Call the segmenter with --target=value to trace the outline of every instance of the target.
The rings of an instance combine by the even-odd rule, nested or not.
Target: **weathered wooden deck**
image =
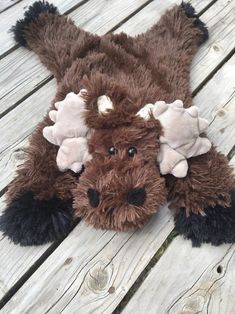
[[[160,313],[210,313],[235,314],[235,245],[225,245],[218,247],[204,245],[200,248],[192,248],[190,242],[173,236],[173,222],[169,209],[163,208],[142,231],[127,233],[119,233],[95,230],[82,222],[60,243],[49,244],[44,246],[23,248],[10,243],[8,239],[0,235],[0,295],[1,313],[82,313],[126,313],[131,314]],[[55,91],[55,81],[33,53],[16,46],[8,30],[34,0],[0,0],[0,171],[0,213],[4,207],[3,199],[7,186],[13,177],[16,167],[24,158],[23,150],[28,141],[28,137],[46,111]],[[235,166],[235,0],[190,0],[209,28],[210,38],[199,50],[193,62],[191,73],[191,84],[195,103],[199,108],[201,115],[210,120],[209,137],[230,159]],[[51,0],[61,11],[70,15],[78,25],[87,30],[101,34],[112,31],[118,32],[123,31],[132,35],[143,31],[157,21],[163,12],[174,3],[182,2],[171,0],[65,0]]]

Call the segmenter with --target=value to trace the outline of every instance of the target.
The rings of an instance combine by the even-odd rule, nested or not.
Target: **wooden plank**
[[[181,237],[177,237],[166,251],[154,268],[122,312],[124,314],[135,313],[142,314],[147,313],[151,314],[160,313],[200,313],[204,314],[208,313],[215,314],[235,313],[235,303],[234,299],[235,291],[235,287],[234,283],[235,277],[235,245],[225,245],[218,247],[214,247],[206,244],[199,248],[192,248],[190,242],[185,240]]]
[[[194,60],[192,65],[201,64],[201,70],[197,70],[192,73],[191,78],[192,87],[195,88],[195,86],[204,81],[216,67],[216,65],[219,65],[227,55],[233,51],[235,47],[234,39],[235,35],[235,6],[233,1],[228,0],[226,1],[218,1],[208,10],[201,16],[201,19],[206,22],[209,30],[210,37],[207,45],[203,45],[200,50],[200,52]]]
[[[235,154],[230,161],[231,166],[234,168],[234,172],[235,170]]]
[[[17,3],[21,1],[22,0],[2,0],[0,3],[0,13],[1,13],[9,8],[13,6]]]
[[[208,119],[211,123],[208,135],[215,145],[219,147],[223,146],[223,153],[228,154],[231,149],[231,144],[235,145],[234,129],[235,121],[235,75],[234,77],[235,69],[235,54],[233,56],[222,68],[195,97],[195,102],[199,108],[199,112],[203,117]],[[208,98],[208,93],[210,95]]]
[[[17,107],[1,119],[0,120],[0,128],[2,131],[0,135],[5,137],[0,142],[0,153],[1,157],[0,162],[0,172],[4,174],[0,178],[0,190],[2,190],[12,179],[15,169],[16,168],[11,166],[16,162],[15,158],[16,154],[14,152],[18,152],[22,147],[21,143],[24,138],[31,133],[32,130],[40,120],[47,109],[49,105],[47,100],[52,98],[55,87],[51,88],[53,83],[49,83],[49,86],[46,85],[24,101]],[[24,93],[28,90],[29,86],[37,84],[37,78],[43,79],[43,74],[47,73],[43,66],[38,64],[36,73],[34,68],[35,64],[33,61],[36,57],[29,52],[27,52],[28,58],[32,58],[29,63],[23,58],[20,57],[24,51],[18,48],[17,53],[17,57],[12,57],[13,53],[7,58],[11,60],[2,73],[1,79],[6,83],[7,80],[14,81],[14,84],[8,87],[8,91],[0,102],[0,109],[10,105],[12,101],[16,101],[25,94]],[[157,1],[158,5],[155,9],[155,13],[153,21],[156,21],[160,16],[163,10],[161,7],[165,10],[167,5],[172,5],[172,1],[165,2]],[[9,68],[10,64],[15,69],[12,75],[8,79],[9,73]],[[14,120],[14,128],[9,128],[9,126]],[[37,106],[30,107],[30,103],[37,104]],[[131,34],[132,31],[127,28],[127,32]],[[76,19],[80,20],[80,12]],[[196,67],[201,67],[199,62]],[[92,23],[93,25],[95,22],[95,18]],[[4,87],[1,92],[4,93]],[[18,67],[16,61],[18,59]],[[24,74],[28,72],[28,76]],[[192,72],[195,70],[194,67]]]
[[[28,270],[42,255],[50,246],[50,244],[42,246],[34,247],[24,247],[16,246],[0,233],[0,246],[1,250],[0,267],[1,272],[0,273],[0,299],[8,292],[9,288],[13,286],[16,282],[16,278],[22,277]],[[0,199],[0,215],[4,207],[3,196]]]
[[[87,31],[102,35],[108,32],[125,19],[132,14],[142,6],[146,4],[149,0],[131,0],[127,1],[113,0],[112,1],[102,0],[98,1],[94,0],[90,0],[85,4],[77,10],[74,11],[70,14],[71,18],[75,21],[76,25]],[[174,0],[169,1],[173,2]]]
[[[222,61],[234,48],[235,26],[235,9],[234,2],[229,0],[220,0],[214,4],[200,17],[203,22],[205,22],[208,27],[210,37],[208,41],[200,47],[193,61],[192,66],[193,69],[191,77],[191,85],[193,90],[197,88],[208,76]],[[152,22],[155,18],[155,12],[159,9],[158,7],[159,3],[157,1],[151,3],[142,10],[118,29],[118,32],[125,31],[134,35],[143,32],[151,26]],[[194,2],[192,2],[193,6]]]
[[[197,8],[197,12],[200,12],[211,5],[216,1],[212,0],[205,0],[207,1],[201,0],[190,0],[185,2],[189,2],[192,3],[195,8]]]
[[[1,31],[0,44],[0,60],[2,55],[6,53],[14,47],[16,46],[12,35],[9,31],[14,24],[15,26],[15,24],[17,20],[22,18],[25,11],[29,6],[35,2],[35,0],[24,0],[17,3],[12,7],[2,13],[1,12],[0,27]],[[54,5],[58,7],[61,13],[64,13],[69,10],[83,1],[84,0],[67,0],[65,1],[61,0],[52,0],[48,2],[55,4]],[[7,0],[8,4],[11,1]],[[1,3],[3,2],[2,0]]]
[[[49,73],[33,53],[24,49],[17,49],[1,61],[0,66],[1,77],[0,78],[1,92],[2,96],[0,98],[0,114],[12,107],[14,107],[17,102],[28,94],[49,77]],[[133,0],[124,2],[120,0],[113,0],[112,2],[103,0],[101,1],[92,0],[80,7],[71,14],[76,24],[87,30],[101,35],[110,30],[117,24],[120,22],[147,1],[145,0]],[[120,30],[124,30],[131,35],[136,34],[135,27],[140,32],[144,30],[158,20],[162,13],[171,5],[177,1],[174,0],[167,0],[163,2],[159,1],[155,1],[150,5],[145,8],[146,18],[136,19],[137,14],[128,22],[122,25]],[[132,25],[130,21],[133,20],[134,27],[129,27]],[[182,1],[177,0],[179,4]],[[112,12],[118,12],[114,15]],[[9,67],[11,71],[9,74]]]
[[[5,307],[3,313],[11,313],[15,306],[22,314],[31,311],[35,314],[44,312],[55,313],[62,311],[66,313],[73,313],[78,310],[84,313],[111,313],[146,266],[168,234],[173,230],[173,223],[168,210],[163,208],[159,215],[155,216],[143,230],[133,233],[117,233],[96,231],[82,224],[78,225],[74,230],[30,278]],[[204,94],[204,103],[216,108],[217,104],[212,101],[214,96],[211,89],[214,85],[213,80],[218,81],[225,77],[230,81],[233,73],[229,64],[234,64],[235,55],[213,78],[200,93]],[[184,254],[180,265],[171,274],[178,274],[180,267],[185,271],[184,257],[189,259],[191,252],[191,242],[184,240],[180,247],[175,252]],[[159,284],[156,276],[152,280],[162,289],[166,301],[172,283],[165,291],[164,281],[168,273],[164,269],[171,271],[171,264],[178,258],[178,254],[171,261],[168,266],[161,271],[162,280]],[[226,100],[231,94],[231,89],[218,89],[213,92],[224,93],[220,99]],[[149,308],[143,310],[135,304],[135,308],[126,313],[148,313]],[[200,263],[197,259],[193,259],[192,270],[196,268],[200,270]],[[227,150],[228,145],[225,141],[219,145],[221,151]],[[203,111],[208,112],[208,106],[203,106],[199,103],[200,110],[203,116]],[[151,288],[147,285],[144,291],[152,297]],[[215,139],[218,134],[218,130],[214,128],[211,133]],[[177,292],[176,284],[180,284],[178,281],[172,286],[172,290]],[[211,117],[210,129],[216,121]],[[145,302],[146,296],[141,296],[141,304]],[[193,256],[198,256],[200,251],[192,252]],[[230,150],[234,145],[234,141],[230,142]],[[199,95],[195,100],[196,105],[200,99]],[[164,311],[153,311],[153,313],[164,313]],[[227,127],[224,133],[231,132]],[[151,298],[148,305],[154,303]],[[235,128],[232,135],[235,139]],[[155,292],[155,300],[159,299]],[[135,299],[140,300],[139,294]],[[156,306],[162,303],[157,301]],[[225,72],[230,72],[227,76]],[[202,260],[206,257],[202,256]]]
[[[150,252],[154,253],[163,242],[173,226],[170,213],[164,207],[142,231],[125,233],[117,233],[109,231],[94,230],[94,228],[86,226],[82,221],[71,233],[68,241],[65,240],[49,258],[40,266],[39,271],[34,273],[15,297],[2,309],[2,313],[12,313],[16,303],[18,313],[46,313],[44,312],[57,313],[64,311],[67,313],[74,313],[77,311],[80,313],[111,313],[115,306],[110,301],[114,299],[120,301],[130,287],[133,281],[133,272],[141,272],[143,267],[148,261]],[[91,309],[91,302],[95,302],[95,307]],[[148,243],[148,245],[143,245],[143,243]]]

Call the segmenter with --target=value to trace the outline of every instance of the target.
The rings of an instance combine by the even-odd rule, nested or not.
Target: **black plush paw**
[[[40,14],[45,12],[54,14],[58,13],[57,8],[53,5],[43,0],[44,1],[37,1],[31,5],[27,11],[25,12],[24,17],[23,19],[17,21],[16,25],[12,27],[11,31],[14,33],[14,38],[17,43],[22,46],[27,46],[26,38],[24,33],[28,25],[37,18]]]
[[[205,24],[199,18],[195,11],[194,7],[188,2],[182,2],[181,4],[181,8],[183,9],[185,13],[188,18],[194,18],[194,22],[193,22],[195,27],[199,28],[201,31],[203,36],[202,37],[200,44],[206,41],[209,37],[209,35],[208,30]]]
[[[193,246],[199,246],[203,243],[210,243],[216,246],[225,243],[235,243],[235,192],[233,192],[231,196],[231,206],[226,208],[220,206],[210,207],[205,210],[205,216],[198,214],[191,214],[187,217],[184,209],[181,209],[179,213],[175,219],[175,227],[177,232],[182,235],[187,239],[191,239]]]
[[[72,200],[63,200],[56,198],[43,201],[34,199],[31,192],[26,192],[11,203],[9,207],[6,208],[3,214],[0,218],[0,229],[4,235],[8,236],[15,244],[19,244],[23,246],[44,244],[65,237],[71,229],[73,224],[73,217]]]

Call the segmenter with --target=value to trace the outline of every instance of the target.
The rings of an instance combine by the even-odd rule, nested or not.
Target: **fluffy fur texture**
[[[180,234],[184,235],[184,238],[191,239],[193,246],[199,246],[204,242],[208,243],[212,243],[214,245],[219,245],[225,243],[235,243],[235,234],[234,230],[235,224],[235,193],[233,190],[231,197],[231,205],[228,207],[224,207],[217,205],[213,207],[209,207],[204,210],[204,215],[196,214],[192,213],[191,215],[187,216],[185,210],[181,208],[175,219],[175,223],[176,231]]]
[[[56,7],[53,5],[43,0],[44,1],[40,1],[36,2],[31,6],[29,8],[25,13],[23,19],[17,21],[16,25],[11,28],[13,29],[11,29],[14,34],[14,38],[17,43],[21,46],[27,46],[27,41],[25,36],[25,32],[32,21],[33,22],[41,13],[45,12],[46,13],[50,13],[54,14],[58,12]]]
[[[84,217],[86,221],[97,227],[118,230],[127,230],[142,227],[148,220],[166,201],[166,192],[164,179],[160,175],[158,168],[156,166],[156,157],[159,150],[159,142],[157,138],[156,126],[153,123],[153,129],[149,129],[131,126],[127,127],[121,126],[108,131],[105,129],[96,130],[89,143],[90,149],[93,159],[86,164],[85,170],[73,192],[76,211],[75,214],[80,217]],[[136,154],[129,156],[128,153],[130,147],[136,147]],[[110,154],[108,148],[113,146],[117,149],[114,155]],[[87,190],[89,194],[87,198]]]
[[[194,26],[200,29],[203,34],[203,36],[201,40],[201,44],[209,38],[209,35],[208,30],[206,26],[198,17],[193,6],[189,3],[182,2],[181,6],[183,9],[187,17],[192,18],[194,18]]]
[[[189,72],[191,61],[198,47],[208,36],[206,27],[198,18],[190,5],[184,4],[172,8],[165,13],[157,24],[144,33],[136,37],[131,37],[124,34],[110,34],[99,37],[77,28],[69,18],[59,14],[54,8],[48,10],[48,3],[39,2],[31,7],[23,20],[16,24],[14,29],[16,40],[21,44],[33,50],[39,57],[41,61],[57,79],[58,89],[50,110],[55,110],[54,103],[63,100],[70,91],[77,93],[83,88],[87,89],[85,122],[92,132],[88,145],[92,160],[86,163],[78,181],[76,175],[70,171],[60,172],[56,164],[57,148],[43,138],[42,131],[44,127],[52,124],[48,114],[37,127],[31,138],[25,163],[18,169],[16,178],[11,184],[7,193],[7,207],[1,223],[6,234],[16,242],[23,244],[29,244],[26,228],[31,229],[37,216],[37,234],[30,243],[37,244],[51,240],[58,235],[53,225],[47,222],[55,213],[56,209],[65,211],[67,202],[73,197],[74,201],[75,216],[82,217],[96,227],[120,230],[126,230],[142,227],[159,208],[169,198],[176,209],[183,208],[188,218],[193,214],[205,213],[206,208],[219,206],[222,210],[230,206],[230,193],[234,185],[234,180],[226,158],[212,148],[207,154],[189,159],[189,174],[181,180],[170,175],[161,176],[156,162],[159,151],[159,139],[162,134],[161,124],[152,117],[148,122],[135,114],[146,104],[162,100],[170,103],[179,98],[188,107],[193,103],[189,86]],[[114,109],[105,114],[99,114],[97,101],[101,95],[106,95],[111,99]],[[30,195],[30,202],[21,202],[25,194]],[[212,225],[215,221],[208,218],[207,223]],[[225,223],[230,224],[229,214]],[[217,218],[217,230],[221,221]],[[210,213],[218,214],[218,209]],[[14,219],[16,210],[18,219]],[[195,227],[201,221],[195,221]],[[54,205],[56,199],[59,206]],[[212,240],[208,234],[208,242]],[[24,226],[24,221],[30,222]]]
[[[16,245],[19,243],[25,246],[37,244],[40,245],[58,239],[65,237],[71,229],[73,224],[73,218],[72,199],[68,200],[61,200],[55,197],[54,197],[47,201],[45,200],[41,201],[35,200],[31,192],[26,192],[11,202],[10,206],[6,209],[0,221],[0,228],[4,235],[8,235]]]
[[[235,184],[233,172],[233,168],[229,166],[227,158],[222,154],[216,151],[214,147],[207,153],[207,154],[195,157],[188,160],[189,164],[189,170],[187,176],[181,179],[178,179],[170,175],[166,176],[166,183],[168,191],[168,200],[171,201],[171,208],[176,210],[176,212],[181,208],[186,209],[186,215],[189,216],[191,212],[196,214],[199,213],[203,215],[206,208],[218,205],[222,207],[229,207],[231,202],[230,192],[234,188]]]

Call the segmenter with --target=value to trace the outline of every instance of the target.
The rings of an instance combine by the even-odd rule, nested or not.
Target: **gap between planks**
[[[160,260],[152,270],[149,275],[140,288],[124,309],[122,314],[135,313],[141,314],[147,313],[151,314],[156,313],[200,313],[204,314],[209,313],[213,314],[218,313],[224,314],[227,313],[235,313],[235,303],[234,299],[235,291],[234,281],[235,277],[234,269],[235,263],[235,245],[224,245],[216,248],[206,244],[199,248],[192,248],[191,244],[181,237],[177,237],[167,249],[165,253]]]

